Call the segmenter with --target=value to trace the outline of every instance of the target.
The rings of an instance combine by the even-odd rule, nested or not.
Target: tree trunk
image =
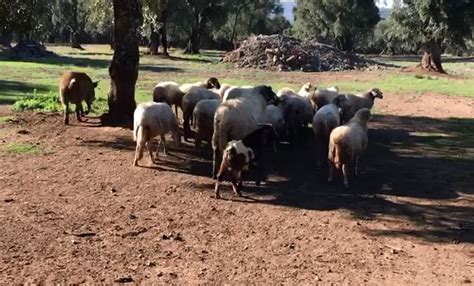
[[[70,46],[73,48],[79,49],[83,49],[79,42],[77,37],[78,27],[78,16],[77,12],[78,4],[78,0],[72,0],[71,4],[72,12],[72,16],[70,30]]]
[[[196,27],[195,29],[193,26],[192,31],[185,53],[194,54],[198,54],[200,49],[200,36],[198,30],[200,30]]]
[[[151,32],[150,36],[149,53],[152,55],[157,55],[158,53],[159,40],[158,38],[159,36],[155,29],[154,25],[152,24],[150,24]]]
[[[424,54],[421,60],[421,61],[420,65],[422,69],[443,73],[445,73],[445,72],[442,66],[441,59],[441,47],[440,42],[441,41],[432,39],[427,43],[426,44],[424,48]]]
[[[8,32],[7,29],[3,29],[1,33],[0,44],[1,45],[4,47],[9,48],[11,48],[12,34],[9,30]]]
[[[125,125],[130,126],[133,121],[133,114],[136,107],[135,97],[135,85],[138,77],[139,55],[139,47],[138,30],[142,23],[142,9],[140,0],[113,0],[114,15],[115,25],[114,29],[115,39],[115,49],[113,58],[109,68],[109,75],[111,79],[111,85],[108,100],[109,112],[102,115],[102,123],[106,125]]]
[[[166,22],[163,22],[161,28],[160,26],[159,32],[161,36],[161,44],[163,48],[163,55],[168,56],[169,56],[168,51],[167,31],[166,26]]]

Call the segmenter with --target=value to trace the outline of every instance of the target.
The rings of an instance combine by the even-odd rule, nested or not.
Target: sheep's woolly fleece
[[[237,152],[239,154],[243,154],[245,157],[245,163],[248,164],[251,160],[255,158],[255,155],[252,149],[244,145],[242,141],[239,140],[239,141],[234,140],[229,142],[225,150],[225,152],[229,152],[233,147]]]

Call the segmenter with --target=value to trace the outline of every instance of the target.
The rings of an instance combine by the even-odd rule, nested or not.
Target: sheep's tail
[[[68,86],[69,89],[72,89],[76,82],[76,79],[74,78],[72,78],[69,83]]]
[[[342,145],[339,139],[337,137],[332,140],[330,140],[329,144],[329,148],[328,159],[339,169],[345,161],[344,154],[343,150],[345,149]]]

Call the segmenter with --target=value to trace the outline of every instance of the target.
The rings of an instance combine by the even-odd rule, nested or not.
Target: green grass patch
[[[7,115],[9,116],[0,116],[0,124],[6,123],[11,121],[15,119],[15,117],[13,116]]]
[[[15,102],[13,106],[13,110],[17,111],[32,110],[40,111],[55,112],[60,110],[61,108],[60,104],[59,104],[57,96],[51,92],[48,94],[37,94],[36,90],[30,95],[26,95],[21,97]]]
[[[44,152],[44,150],[39,146],[34,144],[28,143],[12,143],[5,146],[4,149],[8,154],[40,154]]]

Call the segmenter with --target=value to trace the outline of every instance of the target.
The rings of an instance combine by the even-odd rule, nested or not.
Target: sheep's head
[[[362,108],[355,113],[354,118],[357,118],[359,121],[366,122],[370,119],[371,115],[370,109],[366,108]]]
[[[332,103],[337,106],[340,107],[345,103],[347,99],[345,95],[341,94],[342,95],[339,95],[332,100]]]
[[[315,89],[311,83],[309,82],[305,83],[302,87],[302,89],[303,89],[307,92],[309,92]]]
[[[207,88],[210,89],[214,88],[216,89],[220,89],[220,84],[217,78],[212,77],[208,79],[207,84]]]
[[[270,86],[262,85],[263,86],[259,86],[255,87],[255,88],[260,95],[263,96],[267,103],[273,104],[274,105],[278,105],[280,101],[280,100],[274,92]]]
[[[264,124],[260,123],[259,125],[258,123],[259,128],[262,129],[262,142],[264,146],[269,145],[271,144],[274,152],[276,152],[276,144],[278,141],[278,136],[276,131],[273,125],[271,124]]]
[[[381,89],[375,88],[374,88],[370,90],[371,95],[375,98],[377,98],[382,99],[383,97],[383,93],[379,90]]]

